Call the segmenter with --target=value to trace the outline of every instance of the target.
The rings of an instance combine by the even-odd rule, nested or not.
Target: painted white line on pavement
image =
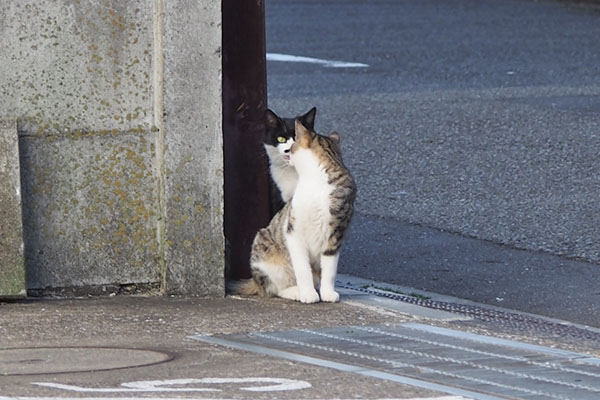
[[[267,53],[266,56],[267,61],[291,62],[304,63],[310,63],[322,65],[325,67],[338,68],[358,68],[367,67],[370,65],[366,64],[353,62],[336,61],[332,60],[326,60],[308,57],[291,55],[276,53]]]
[[[248,377],[246,378],[208,378],[196,379],[192,378],[161,380],[128,382],[121,383],[121,387],[114,388],[93,388],[70,385],[51,382],[34,382],[33,385],[57,389],[73,391],[82,393],[89,392],[99,393],[164,392],[217,392],[222,390],[220,389],[203,387],[180,387],[186,385],[233,384],[270,384],[256,386],[242,387],[239,390],[258,392],[284,391],[305,389],[312,387],[310,383],[304,381],[281,378],[257,377]]]

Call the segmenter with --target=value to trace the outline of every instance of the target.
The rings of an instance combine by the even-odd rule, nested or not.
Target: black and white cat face
[[[314,121],[316,113],[316,108],[314,107],[305,114],[294,118],[281,118],[268,108],[265,117],[266,131],[264,141],[265,148],[272,162],[289,164],[291,147],[294,143],[295,131],[295,119],[300,120],[304,126],[311,130],[314,129]]]

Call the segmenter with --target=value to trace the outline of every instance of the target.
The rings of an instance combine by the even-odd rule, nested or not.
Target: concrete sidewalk
[[[114,297],[60,300],[34,300],[0,303],[0,399],[133,398],[206,399],[339,399],[343,398],[398,399],[432,398],[437,399],[479,398],[484,399],[504,398],[501,392],[511,384],[494,382],[496,375],[525,379],[538,373],[518,368],[558,366],[549,376],[534,377],[539,385],[513,398],[543,398],[536,394],[557,393],[564,398],[594,398],[600,391],[594,382],[600,374],[600,335],[597,330],[544,319],[535,327],[536,317],[519,314],[425,293],[400,294],[401,289],[341,276],[339,281],[342,303],[305,305],[280,299],[235,298],[207,299],[168,297]],[[558,385],[559,391],[542,385]],[[581,379],[572,375],[582,373]]]

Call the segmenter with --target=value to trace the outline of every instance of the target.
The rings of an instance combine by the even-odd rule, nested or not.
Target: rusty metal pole
[[[224,186],[225,200],[224,227],[227,244],[226,254],[228,269],[228,278],[237,279],[250,277],[249,257],[251,244],[257,230],[267,225],[270,219],[269,208],[269,184],[266,159],[263,147],[264,124],[263,119],[267,103],[266,80],[266,60],[264,0],[247,1],[223,0],[222,4],[223,10],[223,123],[224,145]]]

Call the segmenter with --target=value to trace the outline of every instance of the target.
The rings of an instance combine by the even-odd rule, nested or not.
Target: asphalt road
[[[371,0],[268,0],[267,5],[267,52],[365,64],[369,67],[337,68],[317,63],[268,61],[269,106],[281,114],[293,115],[317,106],[316,128],[320,132],[340,131],[345,160],[358,183],[357,218],[342,257],[341,272],[555,317],[600,327],[600,290],[593,285],[600,281],[600,99],[600,8],[556,1],[510,0]]]

